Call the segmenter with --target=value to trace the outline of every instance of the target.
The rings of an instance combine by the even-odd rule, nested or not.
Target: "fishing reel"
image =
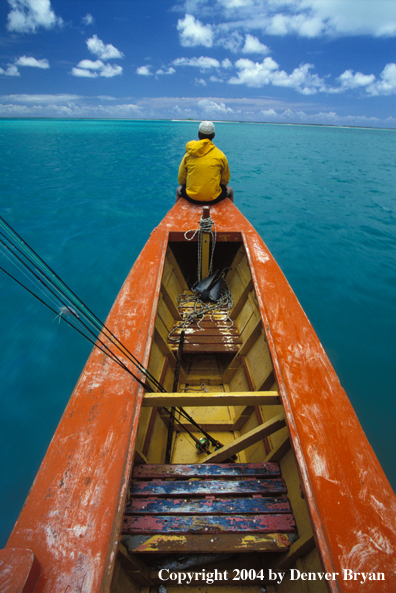
[[[204,453],[204,452],[209,454],[210,453],[209,446],[209,439],[205,437],[203,437],[196,442],[196,447],[199,451],[200,453]]]

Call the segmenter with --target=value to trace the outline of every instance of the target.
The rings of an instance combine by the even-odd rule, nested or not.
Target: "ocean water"
[[[358,415],[362,425],[394,489],[396,485],[395,451],[396,323],[396,132],[391,130],[357,129],[241,123],[218,123],[215,143],[228,155],[236,205],[258,230],[288,279],[323,344]],[[100,318],[104,320],[129,270],[151,232],[174,203],[178,167],[187,141],[196,137],[196,122],[144,121],[0,120],[0,213]],[[0,542],[3,547],[21,508],[56,427],[92,346],[0,272]]]

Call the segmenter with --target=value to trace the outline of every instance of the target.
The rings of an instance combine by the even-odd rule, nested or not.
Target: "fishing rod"
[[[210,454],[210,451],[205,441],[205,439],[200,439],[202,440],[197,439],[187,428],[176,416],[174,412],[173,413],[173,420],[175,421],[185,430],[195,443],[197,448],[202,452],[207,452],[205,453]],[[163,409],[172,417],[172,411],[164,407]],[[169,459],[165,461],[165,463],[169,463]]]
[[[95,346],[97,346],[96,342],[92,340],[92,338],[66,319],[66,315],[77,318],[86,331],[94,337],[103,347],[98,346],[99,349],[106,354],[121,366],[125,370],[131,374],[138,382],[150,392],[155,392],[150,386],[143,382],[134,374],[128,368],[119,358],[81,319],[77,312],[63,301],[60,297],[57,297],[53,290],[32,270],[14,253],[13,254],[17,260],[21,262],[30,272],[49,292],[51,294],[62,303],[61,312],[59,313],[56,311],[42,299],[19,281],[8,272],[1,267],[0,269],[52,311],[57,314],[57,317],[62,318],[67,324],[75,329],[79,333],[85,337],[89,342]],[[1,239],[0,243],[4,245],[8,248]]]
[[[154,392],[153,388],[133,373],[99,336],[103,334],[118,351],[130,361],[159,392],[166,393],[165,389],[157,380],[120,341],[79,298],[33,249],[1,216],[0,225],[5,233],[0,230],[0,243],[3,247],[3,255],[16,266],[19,271],[44,293],[46,299],[58,306],[58,312],[35,293],[2,267],[0,269],[2,271],[33,296],[74,329],[131,375],[148,392]],[[210,441],[215,447],[222,447],[221,443],[212,437],[181,407],[176,407],[177,411]],[[174,408],[170,412],[165,408],[167,413],[174,417]],[[96,334],[87,324],[95,328]],[[83,330],[75,324],[82,326]]]
[[[5,226],[7,231],[11,234],[13,241],[0,232],[1,236],[6,239],[7,243],[0,239],[0,243],[6,248],[13,257],[17,259],[44,288],[58,301],[63,305],[60,312],[56,312],[57,316],[67,321],[64,315],[72,315],[79,320],[79,321],[91,335],[98,339],[96,334],[82,321],[80,316],[59,296],[54,291],[54,290],[72,303],[84,318],[89,323],[99,332],[102,332],[119,351],[130,360],[147,379],[161,392],[165,393],[166,391],[163,387],[152,375],[104,324],[96,316],[45,262],[12,228],[1,216],[0,219],[0,225]],[[28,250],[29,256],[24,253],[15,243],[15,236],[19,241]],[[61,288],[47,275],[50,274],[54,277],[61,283]],[[15,249],[26,261],[25,261],[14,252]],[[26,288],[22,283],[18,283],[25,288]],[[75,325],[69,324],[76,329]],[[39,264],[36,263],[32,260],[36,260]],[[31,290],[30,293],[36,296]],[[40,300],[45,304],[44,300]]]
[[[97,339],[104,347],[99,346],[95,341],[91,339],[85,334],[77,327],[71,323],[66,318],[62,317],[62,318],[68,325],[74,329],[90,342],[91,344],[95,346],[114,361],[118,364],[136,380],[146,391],[151,392],[155,392],[150,386],[145,383],[138,377],[106,346],[99,338]],[[0,270],[2,271],[24,289],[38,300],[59,317],[58,312],[49,305],[42,299],[13,276],[6,270],[0,266]],[[70,309],[66,305],[66,308]]]

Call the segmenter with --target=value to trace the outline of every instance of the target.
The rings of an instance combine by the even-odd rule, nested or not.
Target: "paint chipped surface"
[[[252,227],[229,201],[225,200],[210,209],[218,231],[237,231],[243,234],[257,297],[295,455],[300,468],[306,499],[310,509],[324,566],[329,571],[346,567],[359,571],[383,570],[394,574],[396,547],[396,508],[395,497],[365,437],[352,408],[316,335],[282,273]],[[126,493],[125,480],[133,449],[132,443],[136,432],[142,395],[129,377],[104,359],[104,355],[94,353],[89,359],[9,541],[8,546],[35,549],[43,567],[39,591],[45,593],[63,593],[68,590],[96,593],[106,588],[110,581],[120,521],[119,516]],[[165,235],[168,230],[185,231],[196,227],[202,208],[180,200],[152,235],[126,282],[107,322],[141,361],[147,356],[154,323],[153,305],[159,290],[157,273],[163,263]],[[144,544],[158,550],[160,539],[151,538]],[[215,535],[204,544],[217,546],[221,536]],[[351,591],[347,583],[339,582],[340,591]],[[381,593],[393,590],[381,583]],[[246,536],[250,546],[259,540]],[[276,542],[277,536],[268,534],[267,540]],[[318,448],[312,452],[313,440]],[[284,547],[291,545],[286,537]],[[180,539],[174,545],[185,545]]]
[[[329,572],[335,569],[341,572],[349,559],[356,561],[357,570],[369,572],[378,564],[378,569],[394,575],[395,565],[391,563],[392,554],[396,556],[396,498],[360,426],[353,409],[323,348],[290,287],[273,259],[264,266],[257,255],[257,240],[252,240],[252,233],[244,233],[244,239],[248,247],[247,254],[253,270],[252,275],[269,346],[295,454],[303,479],[305,498],[310,508],[323,561]],[[375,544],[374,533],[381,534],[385,547]],[[381,583],[381,591],[395,591],[389,581],[384,587]],[[340,582],[340,590],[352,591],[347,582]],[[364,549],[370,550],[370,554],[364,555]]]
[[[362,530],[354,534],[356,543],[350,550],[345,550],[340,559],[340,564],[345,567],[349,568],[355,572],[370,572],[383,571],[387,559],[393,561],[393,567],[395,567],[394,563],[395,555],[395,548],[392,542],[385,536],[380,528],[377,528],[366,532]]]

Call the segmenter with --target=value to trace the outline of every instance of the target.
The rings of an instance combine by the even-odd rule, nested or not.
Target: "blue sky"
[[[386,127],[396,128],[396,1],[390,0],[0,0],[0,117],[68,117],[196,119],[232,120]]]

